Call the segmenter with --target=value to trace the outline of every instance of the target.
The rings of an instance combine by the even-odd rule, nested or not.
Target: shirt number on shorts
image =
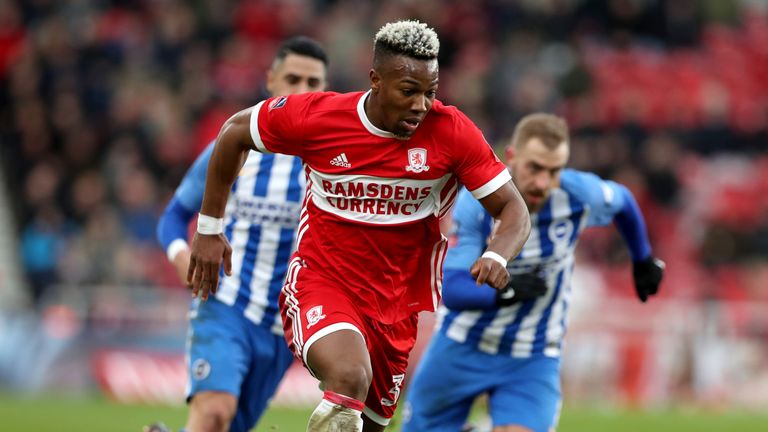
[[[400,388],[404,380],[405,374],[392,375],[392,380],[395,385],[390,389],[388,393],[392,395],[392,399],[382,398],[380,403],[384,406],[393,406],[397,403],[400,393],[401,389]]]

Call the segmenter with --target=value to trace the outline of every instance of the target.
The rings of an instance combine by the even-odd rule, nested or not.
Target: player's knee
[[[190,420],[196,427],[193,429],[190,424],[190,430],[209,432],[223,432],[228,431],[231,423],[235,415],[237,401],[234,396],[222,393],[204,393],[195,396],[190,407]]]
[[[367,394],[372,378],[372,372],[370,364],[359,362],[340,362],[340,364],[335,365],[323,374],[323,380],[326,389],[344,395],[360,400],[364,400]]]

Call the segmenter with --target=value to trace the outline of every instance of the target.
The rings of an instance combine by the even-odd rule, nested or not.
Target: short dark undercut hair
[[[319,42],[306,36],[294,36],[283,41],[279,47],[275,56],[274,63],[282,61],[290,54],[305,56],[313,58],[322,62],[326,68],[328,66],[329,62],[327,54]]]

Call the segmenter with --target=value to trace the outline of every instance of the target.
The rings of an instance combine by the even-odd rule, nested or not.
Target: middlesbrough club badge
[[[419,173],[430,170],[427,164],[426,166],[427,158],[427,153],[426,149],[420,148],[414,148],[408,150],[408,161],[409,165],[405,167],[406,171],[417,173]]]
[[[312,308],[306,313],[306,317],[309,324],[305,327],[308,329],[326,317],[322,312],[323,305],[319,305]]]

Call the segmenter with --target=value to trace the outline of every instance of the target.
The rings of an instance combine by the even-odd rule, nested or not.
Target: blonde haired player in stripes
[[[405,376],[408,355],[415,341],[418,311],[435,309],[440,299],[442,262],[447,245],[439,230],[439,218],[446,213],[456,198],[459,183],[463,184],[491,215],[500,220],[496,236],[471,268],[476,281],[502,289],[509,279],[505,264],[518,253],[528,236],[531,224],[525,205],[504,164],[498,159],[477,128],[460,110],[437,101],[439,40],[433,30],[414,20],[386,24],[375,36],[369,91],[342,94],[320,93],[273,98],[235,115],[223,125],[211,158],[189,273],[194,293],[204,298],[215,291],[222,260],[227,271],[230,267],[229,246],[221,231],[226,196],[244,156],[251,148],[265,153],[285,153],[300,156],[304,163],[308,189],[301,213],[296,252],[291,260],[280,301],[286,339],[294,353],[322,383],[325,395],[309,419],[307,431],[383,431],[395,411]]]
[[[476,397],[486,393],[494,432],[550,432],[556,427],[561,399],[559,376],[561,346],[565,331],[576,243],[584,228],[615,223],[630,249],[637,295],[643,302],[657,292],[665,264],[652,256],[643,218],[631,193],[623,186],[588,173],[564,168],[569,157],[568,129],[564,120],[551,114],[537,113],[522,118],[506,150],[506,158],[514,180],[526,202],[532,218],[531,235],[518,257],[509,263],[510,283],[504,291],[476,285],[467,269],[483,250],[494,224],[491,216],[465,191],[461,192],[453,213],[452,245],[445,262],[444,304],[438,314],[438,328],[411,381],[404,417],[403,432],[436,432],[461,430]]]

